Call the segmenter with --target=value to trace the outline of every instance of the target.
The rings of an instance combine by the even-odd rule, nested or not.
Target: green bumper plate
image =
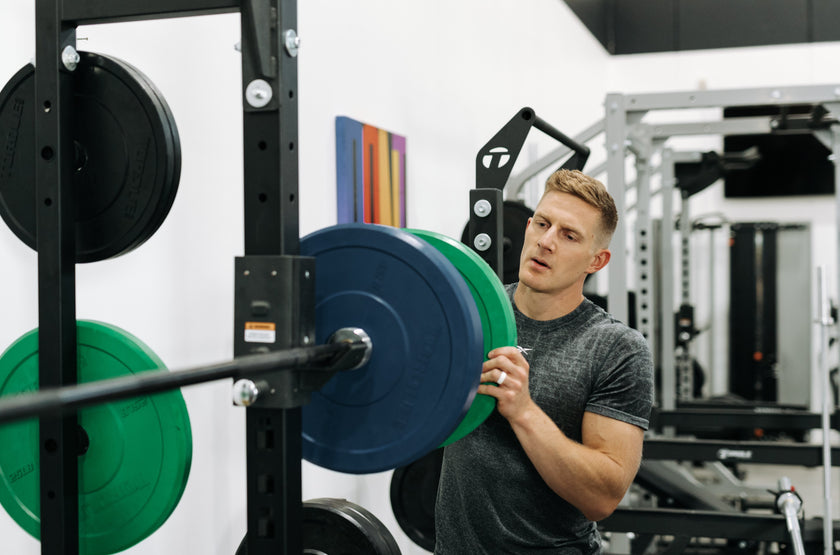
[[[127,549],[148,537],[164,523],[178,504],[185,488],[191,464],[192,442],[188,412],[180,391],[173,391],[112,402],[80,410],[79,425],[89,442],[87,450],[79,458],[79,520],[80,552],[85,555],[111,554]],[[40,539],[39,426],[37,419],[30,419],[0,427],[0,445],[15,447],[0,449],[0,503],[17,523],[33,537]],[[78,321],[77,330],[79,384],[164,368],[162,361],[142,342],[119,328],[98,322]],[[19,338],[0,358],[0,395],[11,395],[38,390],[38,334],[36,329]]]
[[[503,285],[491,267],[474,251],[462,243],[439,233],[424,230],[408,229],[408,231],[431,244],[451,262],[461,274],[473,295],[481,321],[483,335],[485,356],[493,349],[504,346],[514,346],[518,343],[515,319],[511,304]],[[488,395],[477,394],[467,413],[449,437],[442,443],[441,447],[448,445],[467,435],[480,425],[492,413],[497,401]]]

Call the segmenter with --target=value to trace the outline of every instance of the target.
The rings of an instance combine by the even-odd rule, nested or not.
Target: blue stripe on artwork
[[[337,209],[337,223],[364,222],[363,196],[364,188],[363,176],[362,149],[363,124],[348,117],[338,116],[335,123],[336,131]]]

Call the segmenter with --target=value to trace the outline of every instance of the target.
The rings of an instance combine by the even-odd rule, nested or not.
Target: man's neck
[[[571,313],[584,299],[582,288],[573,288],[560,292],[545,293],[534,290],[520,282],[514,294],[514,301],[518,310],[528,317],[534,320],[544,321],[556,319]]]

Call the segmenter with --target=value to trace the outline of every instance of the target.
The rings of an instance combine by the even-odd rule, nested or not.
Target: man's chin
[[[541,280],[538,279],[530,273],[522,269],[519,274],[519,284],[525,286],[525,287],[534,291],[539,291],[542,289],[541,284]]]

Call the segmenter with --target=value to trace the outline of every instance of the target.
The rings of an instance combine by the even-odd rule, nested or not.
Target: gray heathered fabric
[[[595,524],[584,517],[582,513],[553,492],[541,478],[521,447],[508,422],[495,411],[486,421],[470,434],[445,448],[436,506],[436,555],[468,555],[512,553],[593,554],[602,552],[600,537]],[[553,321],[533,321],[514,308],[520,346],[532,349],[528,354],[531,396],[568,437],[580,442],[583,411],[594,412],[647,429],[653,397],[653,367],[649,348],[640,333],[617,321],[592,302],[585,301],[571,313]],[[516,284],[505,286],[512,301]]]

